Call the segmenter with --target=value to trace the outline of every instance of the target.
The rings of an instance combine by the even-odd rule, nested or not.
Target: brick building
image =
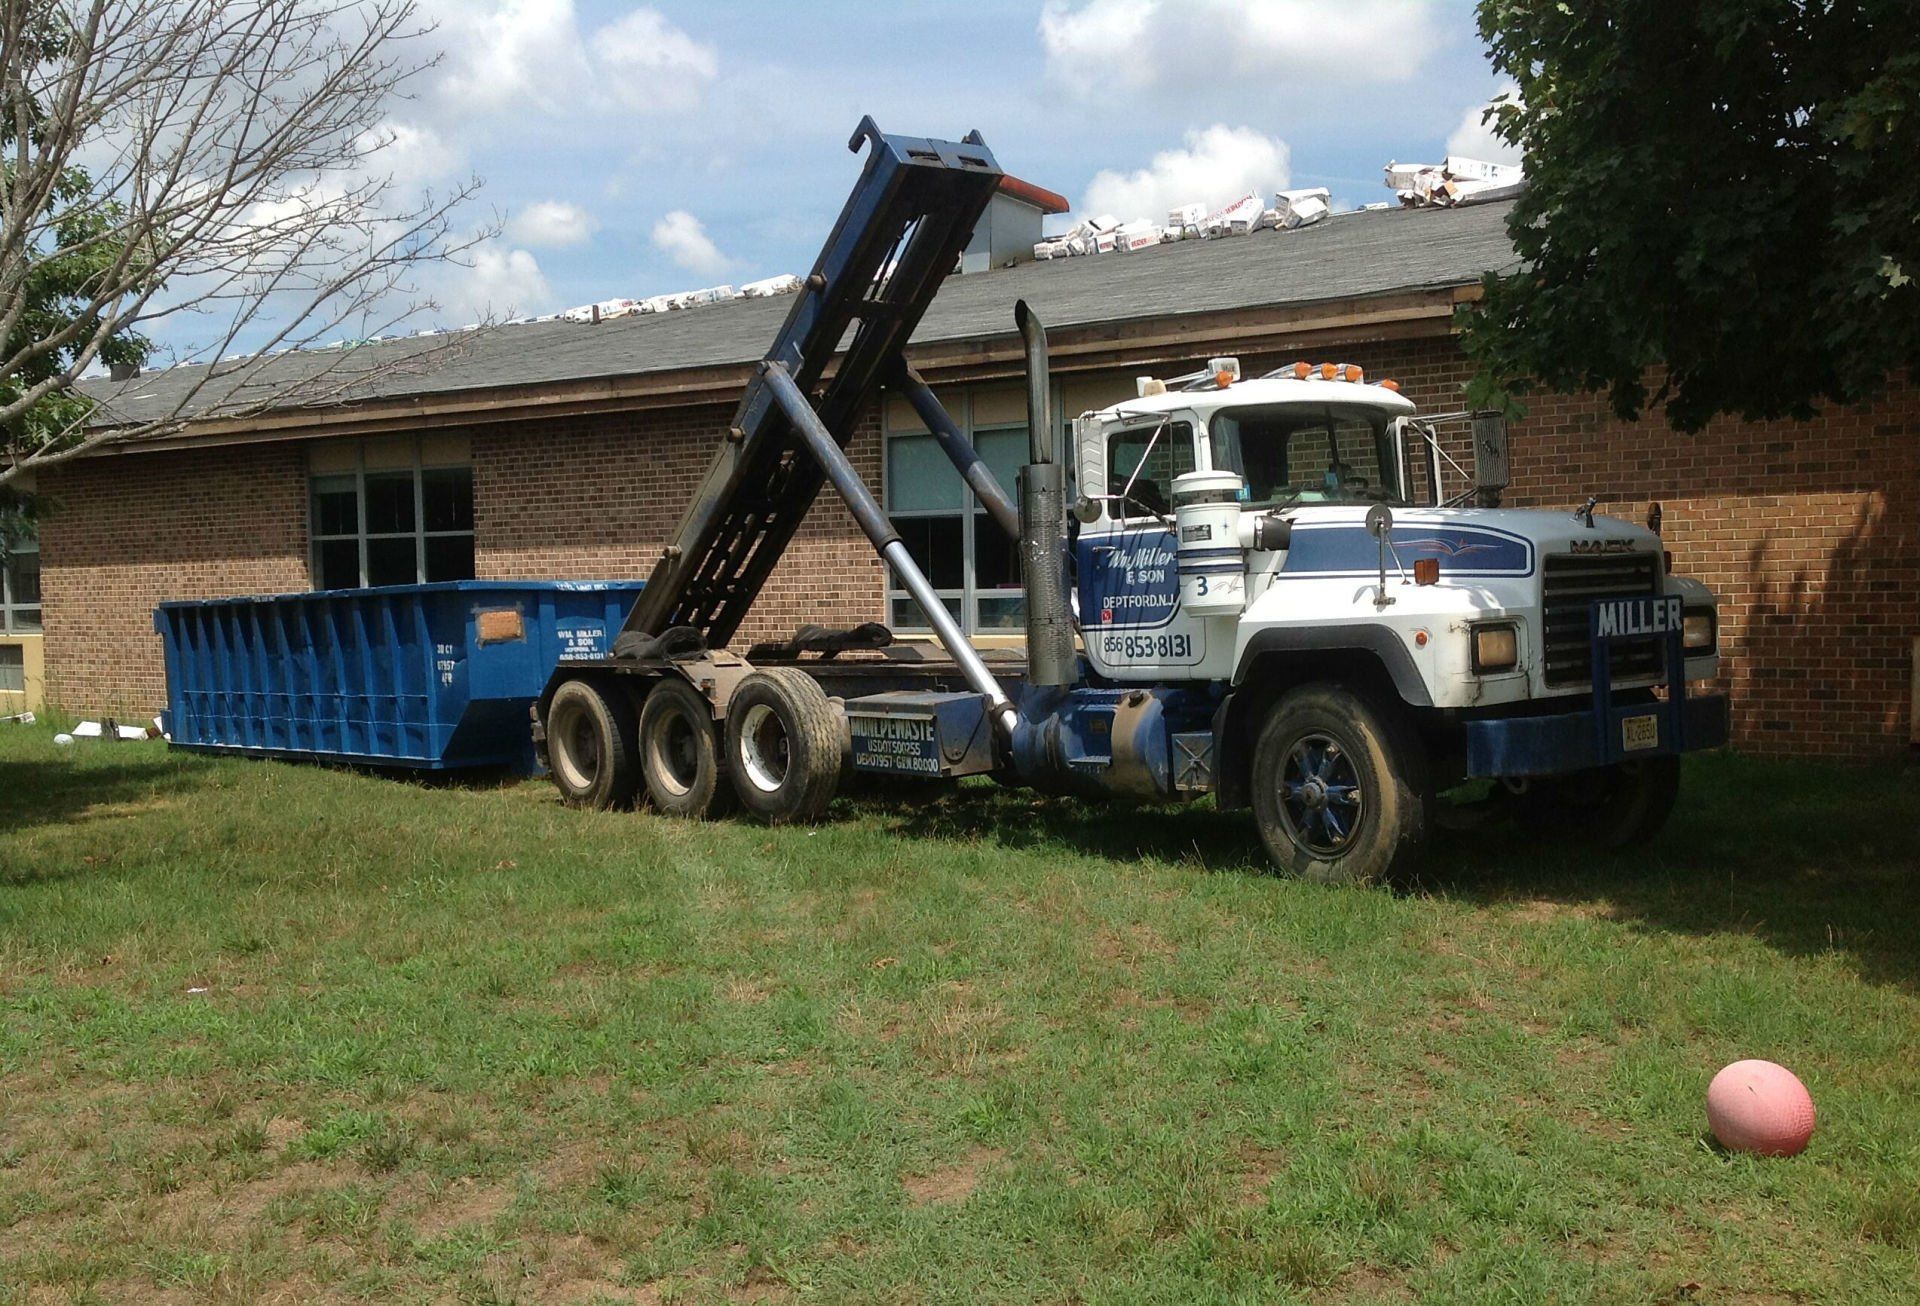
[[[41,531],[41,582],[48,699],[75,712],[152,712],[163,700],[163,674],[150,611],[159,600],[435,578],[632,577],[648,573],[725,426],[740,386],[792,301],[777,297],[591,323],[544,322],[276,360],[283,373],[335,367],[322,386],[336,397],[245,417],[210,406],[177,435],[107,449],[43,475],[40,488],[60,505]],[[1703,578],[1721,597],[1723,669],[1739,746],[1758,751],[1889,757],[1912,747],[1920,579],[1920,396],[1899,386],[1874,405],[1799,423],[1717,423],[1698,436],[1677,436],[1657,421],[1621,425],[1593,395],[1543,398],[1513,430],[1512,506],[1577,506],[1590,494],[1634,520],[1658,497],[1677,569]],[[1423,409],[1456,407],[1467,367],[1451,335],[1451,315],[1486,270],[1512,267],[1503,203],[1472,208],[1347,214],[1301,230],[969,273],[950,280],[914,338],[913,361],[1006,479],[1026,439],[1013,304],[1024,297],[1051,327],[1057,419],[1132,395],[1137,374],[1183,369],[1207,355],[1240,354],[1250,375],[1295,358],[1349,361],[1396,380]],[[850,451],[963,623],[981,639],[1011,632],[1011,561],[904,404],[889,398],[866,417]],[[825,496],[782,563],[741,642],[785,632],[801,621],[918,623],[844,510]],[[97,386],[109,412],[131,420],[171,405],[194,374],[180,369]]]

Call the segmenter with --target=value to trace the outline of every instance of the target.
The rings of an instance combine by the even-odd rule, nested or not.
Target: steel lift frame
[[[909,340],[972,236],[1004,174],[977,131],[957,141],[883,134],[869,115],[856,127],[848,149],[868,148],[863,170],[777,336],[750,381],[707,471],[622,629],[655,638],[674,628],[692,628],[708,650],[722,650],[733,638],[825,484],[831,482],[861,527],[920,607],[965,685],[986,698],[1006,730],[1014,713],[1006,694],[942,603],[844,452],[858,420],[882,387],[907,398],[999,528],[1018,542],[1021,524],[1015,505],[905,356]],[[617,657],[559,664],[542,700],[562,681],[585,672],[646,673],[659,662]]]

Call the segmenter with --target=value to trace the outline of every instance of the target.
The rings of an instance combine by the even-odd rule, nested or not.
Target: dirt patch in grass
[[[513,1193],[505,1187],[461,1179],[436,1192],[425,1195],[425,1206],[411,1219],[417,1236],[423,1240],[435,1239],[464,1226],[489,1226],[512,1204]]]
[[[987,1170],[1005,1158],[1004,1149],[976,1147],[954,1164],[936,1169],[923,1175],[905,1177],[902,1182],[909,1199],[917,1206],[943,1206],[961,1204],[977,1189]]]
[[[1387,1301],[1411,1301],[1415,1296],[1399,1275],[1371,1265],[1358,1265],[1344,1272],[1334,1283],[1331,1300],[1344,1302],[1369,1303]]]
[[[1239,1205],[1244,1208],[1259,1208],[1266,1204],[1270,1187],[1273,1181],[1286,1167],[1287,1155],[1279,1149],[1244,1141],[1235,1152],[1240,1167],[1236,1185]]]
[[[1166,960],[1176,955],[1176,948],[1151,926],[1138,921],[1118,927],[1105,927],[1096,932],[1090,942],[1092,954],[1103,962],[1134,968],[1148,961]]]

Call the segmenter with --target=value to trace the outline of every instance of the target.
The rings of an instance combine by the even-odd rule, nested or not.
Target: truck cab
[[[1685,690],[1717,671],[1715,603],[1704,585],[1672,573],[1656,532],[1591,511],[1488,508],[1499,487],[1475,484],[1449,502],[1440,491],[1447,444],[1392,382],[1371,385],[1354,365],[1300,363],[1242,381],[1236,359],[1214,359],[1203,371],[1167,382],[1142,378],[1138,397],[1075,421],[1077,605],[1087,659],[1095,676],[1120,684],[1195,681],[1223,688],[1227,704],[1215,733],[1215,776],[1224,800],[1281,788],[1277,855],[1323,871],[1361,822],[1343,801],[1367,797],[1352,756],[1366,747],[1353,731],[1302,731],[1291,775],[1255,776],[1252,761],[1279,702],[1307,685],[1336,691],[1381,740],[1391,770],[1424,773],[1412,803],[1475,778],[1495,781],[1500,799],[1534,808],[1587,807],[1613,842],[1647,837],[1671,807],[1678,751],[1725,742],[1725,700]],[[1287,808],[1287,793],[1320,799],[1323,781],[1336,787],[1323,806]]]

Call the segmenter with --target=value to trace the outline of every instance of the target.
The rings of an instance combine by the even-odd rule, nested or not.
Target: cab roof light
[[[1401,388],[1400,384],[1395,380],[1389,378],[1381,380],[1378,385],[1382,388],[1398,393]]]
[[[1336,375],[1336,368],[1334,364],[1330,363],[1322,363],[1319,369],[1319,375],[1321,379],[1330,380],[1334,379]]]
[[[1240,361],[1237,357],[1228,356],[1212,358],[1208,363],[1208,371],[1212,373],[1217,385],[1223,389],[1240,380],[1242,374]]]

